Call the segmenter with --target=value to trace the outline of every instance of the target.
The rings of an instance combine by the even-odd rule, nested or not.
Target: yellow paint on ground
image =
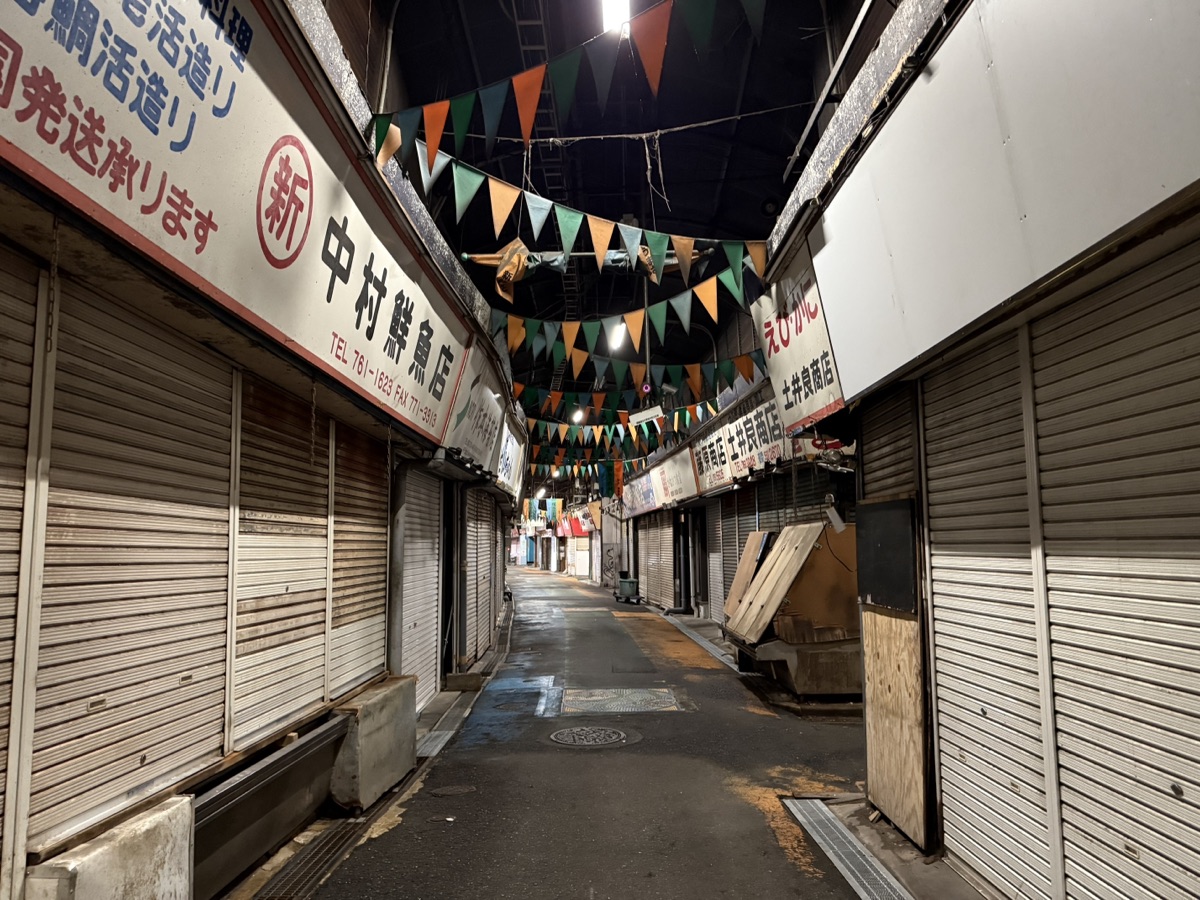
[[[742,711],[760,716],[774,718],[779,718],[778,714],[759,703],[752,702],[742,707]]]
[[[647,612],[636,612],[630,611],[612,610],[611,613],[614,617],[621,618],[651,618],[655,615]]]
[[[673,626],[656,616],[644,615],[627,618],[623,625],[645,655],[656,662],[664,661],[682,667],[696,669],[724,669],[724,665]]]

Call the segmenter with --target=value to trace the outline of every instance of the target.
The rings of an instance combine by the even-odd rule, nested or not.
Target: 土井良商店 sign
[[[467,355],[465,329],[406,247],[380,200],[357,170],[352,148],[325,120],[305,88],[303,75],[282,48],[275,23],[264,20],[250,0],[0,0],[0,156],[215,300],[434,441],[442,441]]]

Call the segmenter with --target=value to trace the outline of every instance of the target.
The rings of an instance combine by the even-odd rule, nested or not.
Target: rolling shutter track
[[[1010,897],[1050,897],[1049,851],[1019,361],[1016,336],[1011,335],[927,376],[924,386],[935,671],[945,846],[952,858],[960,859]],[[896,493],[907,486],[899,462],[908,456],[905,448],[884,484],[870,476],[875,493]]]
[[[72,833],[221,758],[224,738],[233,390],[232,368],[200,347],[64,279],[62,286],[48,509],[29,824],[30,851]]]
[[[234,748],[241,748],[316,709],[325,699],[325,666],[329,568],[329,420],[305,402],[247,374],[243,381],[239,522],[236,581],[237,621],[234,684]]]
[[[382,672],[386,664],[386,618],[389,518],[389,477],[386,445],[340,423],[335,432],[333,563],[333,601],[330,670],[331,695],[334,699]]]

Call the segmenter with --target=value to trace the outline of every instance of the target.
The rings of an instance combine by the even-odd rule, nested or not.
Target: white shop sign
[[[698,492],[697,483],[690,449],[686,448],[682,451],[674,454],[660,463],[650,470],[656,508],[695,497]]]
[[[776,402],[769,400],[742,417],[725,426],[725,442],[731,475],[736,478],[748,475],[752,469],[761,471],[767,463],[777,463],[790,457],[790,445],[785,439]]]
[[[506,420],[501,425],[501,435],[498,460],[496,464],[497,483],[515,498],[519,499],[523,478],[525,445],[511,428]]]
[[[789,435],[843,408],[844,402],[819,292],[810,258],[805,247],[799,252],[768,293],[752,305],[752,313],[780,412],[785,433]],[[783,316],[776,315],[780,309],[787,311]]]
[[[326,121],[295,61],[281,49],[278,25],[265,20],[252,0],[0,0],[0,157],[233,312],[435,442],[443,438],[467,355],[464,328],[402,239],[377,187],[367,185],[350,144]]]
[[[657,508],[652,479],[649,472],[640,475],[628,483],[624,489],[624,498],[627,514],[630,517],[641,515]]]
[[[727,452],[724,429],[720,428],[697,444],[693,450],[695,461],[699,491],[703,494],[719,489],[733,481]]]
[[[504,415],[500,402],[502,394],[489,359],[482,353],[473,353],[467,367],[445,441],[446,447],[459,449],[464,456],[494,472],[498,457],[497,444]]]

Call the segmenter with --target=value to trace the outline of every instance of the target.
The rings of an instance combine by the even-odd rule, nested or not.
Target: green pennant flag
[[[475,91],[471,91],[465,94],[450,99],[450,112],[454,135],[455,156],[461,157],[463,148],[473,112],[476,103],[477,95]]]
[[[560,331],[561,323],[550,321],[543,322],[543,333],[545,334],[548,344],[553,344],[558,338]]]
[[[598,321],[585,321],[580,324],[585,337],[585,341],[588,348],[589,355],[594,355],[596,343],[599,335],[602,323]]]
[[[718,279],[734,297],[741,307],[745,308],[745,304],[742,284],[736,281],[733,274],[734,270],[732,268],[723,270],[717,276]]]
[[[743,279],[743,268],[745,253],[745,244],[740,241],[723,241],[721,245],[728,260],[735,281],[738,286],[738,292],[740,295]]]
[[[571,425],[568,429],[567,436],[567,443],[571,444],[575,442],[580,430],[579,426],[575,425]]]
[[[460,221],[466,209],[484,181],[486,177],[484,173],[462,164],[455,160],[452,164],[452,168],[456,207],[456,222]]]
[[[601,114],[604,115],[621,43],[621,30],[613,30],[587,41],[584,45],[596,87]]]
[[[592,361],[595,367],[597,381],[603,381],[606,375],[609,364],[608,358],[599,357],[592,355]]]
[[[666,369],[665,365],[650,365],[652,379],[655,385],[660,386],[662,384]]]
[[[541,320],[530,318],[524,320],[526,331],[525,342],[527,347],[533,348],[534,340],[540,332],[541,328]]]
[[[422,107],[419,106],[397,112],[392,118],[401,132],[401,145],[397,155],[402,166],[406,164],[415,146],[416,137],[421,124],[423,113]],[[426,168],[423,163],[420,167],[423,174]]]
[[[697,52],[702,53],[708,49],[711,39],[713,21],[715,10],[715,0],[690,0],[680,4],[685,22]]]
[[[761,43],[762,39],[764,15],[765,11],[766,0],[742,0],[742,4],[754,38],[757,42]]]
[[[637,398],[637,390],[630,389],[624,392],[623,395],[623,399],[625,403],[625,408],[631,410],[634,408]]]
[[[710,385],[715,389],[717,386],[715,379],[716,369],[716,363],[702,363],[701,368],[703,377],[706,384]]]
[[[546,350],[547,344],[546,337],[539,333],[534,339],[532,345],[533,356],[535,360]]]
[[[676,296],[669,299],[669,302],[680,320],[686,333],[690,333],[690,321],[693,299],[693,292],[689,289]]]
[[[667,368],[667,380],[670,385],[678,387],[683,383],[683,365],[669,365]]]
[[[392,114],[381,114],[372,116],[372,128],[374,135],[374,151],[377,157],[383,145],[384,141],[392,121]]]
[[[569,254],[573,249],[574,244],[583,220],[583,213],[557,203],[554,206],[556,219],[561,237],[563,251]]]
[[[668,234],[646,230],[645,234],[646,244],[650,251],[655,274],[661,283],[667,250],[670,238]]]
[[[718,365],[718,370],[720,375],[725,381],[728,386],[732,388],[735,383],[736,374],[734,360],[723,360]]]
[[[647,311],[650,321],[658,335],[660,344],[665,342],[666,321],[668,304],[665,300],[647,307]]]
[[[491,309],[491,333],[493,337],[507,326],[507,314],[501,310]]]
[[[505,103],[508,94],[511,78],[506,78],[501,81],[478,90],[479,101],[483,113],[485,137],[485,154],[490,157],[494,146]]]
[[[625,382],[629,371],[629,363],[625,361],[617,359],[612,359],[611,363],[615,381],[616,388],[619,390],[623,388]]]
[[[563,124],[567,122],[573,104],[582,52],[582,47],[577,47],[567,53],[550,61],[548,65],[548,72],[554,99],[558,122]]]
[[[564,345],[561,341],[555,341],[552,346],[552,359],[555,370],[561,367],[566,357],[566,349]]]
[[[763,375],[767,376],[767,372],[764,353],[761,349],[755,349],[749,353],[756,366]]]

